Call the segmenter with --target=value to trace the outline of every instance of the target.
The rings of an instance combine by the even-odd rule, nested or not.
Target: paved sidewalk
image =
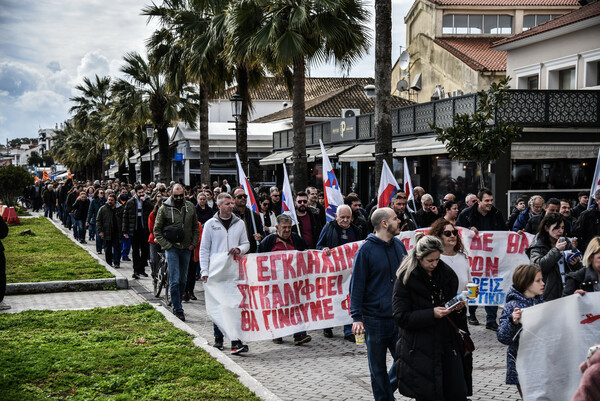
[[[365,348],[343,340],[342,327],[334,328],[334,338],[324,338],[321,330],[309,332],[313,339],[309,344],[293,347],[292,337],[285,337],[282,346],[267,341],[249,343],[250,352],[239,356],[229,356],[229,345],[227,341],[223,356],[231,359],[282,400],[373,400]],[[474,354],[474,394],[470,400],[519,400],[515,386],[504,385],[506,364],[506,348],[496,340],[496,333],[485,329],[484,325],[470,328],[477,349]],[[86,303],[100,302],[97,298],[113,297],[118,293],[123,303],[141,299],[155,304],[164,302],[153,297],[151,278],[132,279],[132,262],[122,262],[118,273],[128,278],[130,286],[136,294],[129,295],[130,291],[111,291],[101,292],[102,297],[86,293],[42,294],[57,297],[56,304],[63,302],[84,308]],[[186,324],[211,344],[213,340],[213,326],[206,313],[202,283],[197,281],[195,293],[199,300],[185,303]],[[91,242],[82,246],[96,257],[95,244]],[[485,320],[483,308],[478,308],[480,322]],[[396,393],[396,400],[409,399]],[[7,297],[7,303],[12,303],[15,296]],[[113,298],[106,303],[121,301]],[[388,356],[388,366],[393,362]],[[104,260],[102,254],[99,259]]]

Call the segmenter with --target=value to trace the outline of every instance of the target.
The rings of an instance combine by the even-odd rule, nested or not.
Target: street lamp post
[[[154,181],[153,173],[154,173],[153,169],[152,148],[153,139],[154,133],[154,129],[152,125],[148,124],[146,127],[146,135],[149,140],[149,146],[150,166],[150,182]]]
[[[236,144],[235,148],[238,155],[240,154],[239,141],[239,131],[238,122],[240,115],[241,117],[243,99],[237,92],[230,98],[232,114],[235,120],[235,144]],[[246,155],[242,155],[242,163],[246,163],[245,156]]]

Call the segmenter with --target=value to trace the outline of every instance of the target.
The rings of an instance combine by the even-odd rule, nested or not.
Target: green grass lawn
[[[7,283],[13,283],[71,280],[93,279],[114,277],[108,271],[85,251],[77,245],[45,218],[34,218],[20,219],[21,224],[16,226],[10,226],[8,237],[2,241],[5,248]],[[36,236],[19,236],[26,229],[30,229]]]
[[[240,384],[235,375],[227,370],[207,353],[193,345],[192,336],[176,328],[147,303],[134,306],[122,306],[81,311],[28,311],[15,314],[0,313],[0,400],[64,400],[259,400],[254,394]]]

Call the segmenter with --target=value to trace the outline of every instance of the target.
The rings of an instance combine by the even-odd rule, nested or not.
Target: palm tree
[[[391,29],[392,25],[391,16],[391,0],[379,0],[375,2],[375,28],[376,32],[375,49],[375,83],[376,91],[374,121],[376,162],[375,171],[375,184],[378,185],[381,175],[384,159],[389,166],[393,166],[392,161],[392,131],[391,110],[390,106],[391,100]]]
[[[102,155],[104,147],[105,128],[112,104],[111,91],[111,78],[107,76],[103,77],[95,76],[94,81],[85,76],[82,84],[75,86],[80,94],[69,99],[76,104],[70,108],[70,112],[74,114],[72,127],[68,131],[70,136],[68,141],[77,153],[73,158],[80,164],[82,157],[85,164],[79,168],[86,170],[87,178],[97,178],[101,176],[103,168]]]
[[[235,39],[240,43],[247,44],[250,54],[257,54],[273,73],[280,74],[292,73],[294,186],[298,189],[306,187],[308,182],[306,151],[305,110],[305,73],[307,64],[324,62],[333,59],[342,70],[346,70],[368,51],[369,37],[366,26],[368,15],[360,0],[342,0],[338,1],[322,0],[288,0],[284,2],[273,0],[242,0],[232,9],[231,28]],[[251,31],[246,28],[257,23],[259,25]]]
[[[169,78],[169,82],[175,86],[182,85],[186,81],[197,83],[199,90],[198,96],[200,105],[200,150],[202,182],[210,184],[210,173],[208,139],[208,99],[224,90],[226,84],[230,83],[235,75],[238,86],[238,92],[243,100],[237,135],[237,146],[236,151],[239,155],[244,169],[247,170],[248,159],[247,152],[247,123],[249,110],[252,106],[248,88],[257,86],[263,74],[258,64],[249,59],[243,47],[223,47],[230,42],[226,28],[228,24],[227,14],[228,8],[236,3],[225,0],[206,1],[200,0],[166,0],[161,7],[154,5],[144,8],[143,13],[151,18],[156,17],[164,28],[155,32],[148,42],[148,46],[155,51],[162,52],[160,57],[162,69]],[[179,49],[173,43],[179,44]]]
[[[167,130],[172,121],[182,120],[192,128],[196,128],[196,120],[198,113],[198,107],[193,98],[194,89],[188,86],[182,88],[178,90],[170,88],[166,83],[165,77],[158,69],[154,58],[150,54],[149,61],[136,52],[131,52],[124,55],[125,64],[121,69],[127,79],[119,79],[113,86],[113,91],[118,96],[124,98],[137,98],[149,112],[149,119],[154,126],[158,141],[160,157],[159,164],[160,178],[163,182],[172,180],[171,167],[171,161],[169,153],[169,139]]]

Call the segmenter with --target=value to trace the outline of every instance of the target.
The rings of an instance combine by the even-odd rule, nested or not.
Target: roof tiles
[[[434,42],[458,58],[474,70],[482,72],[499,72],[506,71],[506,51],[498,51],[491,48],[492,43],[498,38],[473,38],[469,37],[453,38],[445,38],[441,39],[435,39]]]
[[[443,6],[463,6],[461,5],[470,6],[579,6],[578,0],[428,0],[432,3]]]
[[[509,43],[555,29],[582,21],[591,18],[595,17],[600,15],[600,1],[596,1],[571,12],[536,26],[528,30],[510,37],[494,42],[494,46],[497,46]]]

